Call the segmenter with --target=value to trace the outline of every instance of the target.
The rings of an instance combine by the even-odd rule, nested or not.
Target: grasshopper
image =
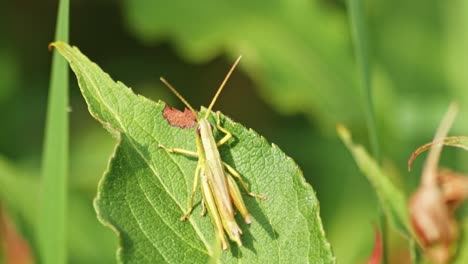
[[[249,196],[256,197],[265,200],[267,197],[250,192],[245,182],[237,171],[233,167],[222,161],[218,147],[226,143],[232,138],[232,134],[220,125],[220,111],[215,112],[217,118],[216,125],[217,129],[225,134],[221,140],[216,142],[213,135],[213,127],[207,119],[213,106],[230,76],[242,57],[238,57],[221,84],[211,102],[204,116],[200,117],[198,113],[194,109],[164,78],[159,78],[188,108],[195,116],[197,121],[196,130],[196,138],[197,152],[176,148],[168,148],[159,143],[159,147],[170,153],[176,153],[198,158],[192,190],[188,208],[185,214],[181,217],[180,221],[185,221],[190,215],[194,206],[194,199],[198,186],[199,177],[201,179],[202,215],[206,214],[207,209],[215,228],[215,232],[221,243],[221,248],[226,251],[229,247],[225,233],[229,238],[240,246],[243,246],[240,237],[242,232],[234,218],[235,214],[234,205],[243,217],[245,224],[250,224],[252,220],[243,200],[241,193],[234,179],[237,178]]]

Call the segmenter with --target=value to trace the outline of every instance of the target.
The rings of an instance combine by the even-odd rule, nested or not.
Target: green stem
[[[365,115],[372,154],[379,164],[381,163],[381,155],[378,136],[373,103],[371,81],[371,72],[370,65],[368,41],[366,23],[364,17],[364,5],[362,0],[349,0],[347,1],[349,20],[350,18],[351,29],[354,45],[356,58],[359,69],[362,92],[365,110]],[[383,252],[382,263],[387,263],[387,243],[386,219],[381,205],[379,211],[379,223],[382,234],[383,248],[384,248]]]
[[[372,153],[375,159],[380,163],[381,157],[378,137],[372,98],[371,77],[369,54],[369,48],[367,38],[367,34],[366,25],[364,19],[364,8],[362,0],[348,0],[348,9],[356,57],[357,63],[359,68],[361,84],[364,99],[365,115]]]
[[[382,207],[379,207],[379,214],[378,212],[379,219],[379,223],[382,241],[382,250],[383,248],[382,257],[382,264],[384,264],[388,262],[388,250],[389,246],[387,242],[388,241],[387,236],[388,238],[387,221],[386,216],[384,211]]]

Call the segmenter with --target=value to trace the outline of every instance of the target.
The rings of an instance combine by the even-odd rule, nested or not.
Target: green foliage
[[[374,187],[381,204],[394,228],[409,238],[410,230],[409,219],[406,202],[406,198],[402,192],[395,186],[380,168],[376,161],[372,158],[362,146],[354,144],[348,130],[344,126],[339,126],[338,131],[339,135],[350,151],[358,166],[363,173]]]
[[[241,67],[231,79],[236,88],[226,90],[218,105],[220,109],[260,132],[292,156],[316,191],[321,204],[321,215],[327,235],[341,263],[364,263],[372,247],[372,230],[369,223],[377,221],[375,194],[335,134],[333,129],[337,120],[351,129],[356,142],[362,142],[367,148],[369,135],[366,131],[364,105],[359,90],[352,38],[345,1],[242,1],[223,3],[210,0],[194,3],[186,1],[156,1],[128,0],[91,2],[73,6],[74,13],[86,15],[86,19],[77,15],[73,38],[109,72],[118,76],[147,97],[172,99],[158,81],[160,75],[167,77],[196,105],[207,100],[233,57],[244,55]],[[369,55],[373,58],[371,82],[378,126],[385,174],[409,194],[419,181],[418,172],[423,162],[417,162],[411,174],[406,172],[407,159],[415,148],[431,140],[433,132],[448,102],[454,99],[460,103],[462,118],[468,114],[467,63],[467,2],[459,0],[447,2],[419,0],[396,0],[392,1],[365,1],[365,18],[368,24]],[[0,131],[0,153],[9,159],[12,170],[20,175],[35,176],[39,171],[47,93],[50,71],[46,64],[51,57],[44,47],[52,40],[52,24],[57,11],[55,2],[29,2],[21,7],[12,1],[0,1],[0,117],[2,124]],[[71,191],[69,214],[67,225],[70,263],[92,263],[115,262],[112,250],[115,243],[109,230],[106,241],[97,241],[99,227],[90,204],[113,141],[88,114],[78,89],[72,89],[70,101],[72,112],[69,187]],[[43,186],[35,179],[31,190],[13,192],[17,186],[28,185],[19,180],[16,186],[0,186],[0,201],[14,217],[18,226],[36,250],[37,243],[31,233],[35,226],[21,220],[21,215],[36,214],[35,202],[25,213],[14,207],[31,194],[40,195],[36,187]],[[468,153],[446,148],[440,164],[461,172],[468,171]],[[458,122],[454,128],[454,134],[467,134],[468,122]],[[388,244],[390,254],[405,250],[406,243]],[[33,13],[41,13],[44,19],[39,23]],[[16,175],[12,173],[8,182],[15,183]],[[466,210],[459,215],[466,223]]]
[[[134,263],[151,263],[158,262],[181,263],[206,262],[213,253],[214,232],[209,218],[198,216],[200,208],[196,209],[186,224],[178,220],[186,209],[195,169],[196,161],[183,156],[170,155],[158,147],[158,143],[188,149],[195,148],[194,130],[171,127],[161,114],[165,104],[161,102],[156,103],[135,94],[120,82],[115,82],[95,64],[90,61],[76,49],[60,42],[53,44],[67,60],[77,77],[82,93],[86,100],[91,115],[101,122],[119,141],[105,176],[100,185],[95,204],[100,220],[114,229],[119,236],[121,245],[118,255],[120,261]],[[241,225],[245,247],[239,248],[232,246],[232,251],[220,254],[223,262],[271,262],[299,262],[334,263],[334,258],[325,237],[319,215],[319,205],[311,186],[306,183],[297,165],[274,145],[270,145],[262,137],[223,116],[223,126],[233,133],[236,140],[230,147],[220,147],[224,160],[233,165],[248,181],[253,191],[270,197],[267,201],[259,201],[245,197],[246,203],[254,219],[250,227]]]
[[[454,264],[460,264],[467,263],[468,261],[468,240],[467,236],[468,232],[468,220],[466,217],[461,223],[460,228],[462,231],[463,236],[458,245],[456,259],[454,260]]]
[[[92,198],[85,192],[73,188],[70,192],[70,205],[67,209],[67,228],[66,233],[69,234],[66,245],[69,253],[69,259],[68,263],[115,263],[115,246],[116,240],[111,232],[100,225],[96,219],[96,215],[92,207]],[[34,231],[41,228],[37,224],[38,211],[37,213],[36,201],[38,194],[39,178],[33,173],[19,169],[10,162],[2,157],[0,157],[0,199],[5,206],[9,214],[14,220],[21,233],[29,242],[35,256],[40,255],[37,243],[37,237]]]
[[[17,62],[13,56],[0,49],[0,104],[7,100],[11,96],[13,88],[17,80],[18,71],[18,67]]]
[[[369,56],[369,47],[367,33],[367,26],[365,20],[364,4],[362,0],[347,0],[348,13],[350,18],[350,23],[352,31],[352,36],[354,41],[354,45],[356,60],[360,70],[360,82],[362,89],[363,100],[362,101],[365,109],[366,123],[369,134],[371,147],[373,156],[376,158],[377,162],[380,162],[380,150],[376,124],[374,110],[374,106],[372,94],[371,79],[371,62]]]
[[[359,106],[360,98],[357,92],[353,60],[346,51],[349,47],[346,19],[339,11],[328,8],[318,1],[249,1],[223,2],[212,0],[204,1],[202,5],[183,1],[168,5],[164,1],[124,0],[124,11],[129,27],[144,41],[150,43],[167,37],[173,41],[180,53],[193,60],[205,60],[225,51],[235,58],[240,54],[245,55],[241,67],[246,68],[250,78],[257,82],[266,101],[279,110],[287,113],[302,112],[318,120],[330,130],[337,121],[360,123],[361,112]]]
[[[14,219],[16,224],[21,231],[21,233],[27,237],[30,242],[36,241],[33,227],[36,223],[36,219],[37,210],[35,207],[35,202],[37,198],[37,187],[38,183],[13,166],[10,162],[3,157],[0,156],[0,199],[10,215]],[[37,254],[37,245],[33,242],[32,247]]]
[[[364,1],[360,0],[347,0],[347,8],[354,45],[355,54],[358,67],[359,67],[361,92],[363,97],[362,101],[365,109],[366,124],[371,148],[373,157],[374,157],[378,164],[381,162],[381,155],[377,125],[375,118],[374,104],[372,95],[373,91],[371,83],[372,78],[371,63],[369,47],[369,40],[367,34],[367,26],[364,7]],[[381,209],[379,217],[379,229],[381,233],[381,238],[383,246],[381,257],[383,263],[387,264],[387,251],[385,247],[387,246],[387,238],[386,219]]]
[[[42,171],[40,200],[38,237],[40,252],[40,258],[43,263],[52,264],[61,264],[67,262],[66,241],[66,229],[65,224],[66,220],[67,202],[68,156],[69,121],[68,116],[68,84],[69,80],[68,75],[68,69],[65,61],[54,51],[52,62],[52,66],[46,126],[45,130],[44,150],[42,160]],[[69,0],[61,0],[59,3],[55,40],[68,41],[69,19]]]
[[[411,250],[413,263],[419,263],[421,260],[421,251],[415,243],[409,222],[409,217],[406,202],[406,197],[389,179],[378,165],[375,160],[371,158],[365,149],[361,146],[353,143],[351,136],[345,127],[339,126],[338,131],[339,136],[349,149],[358,166],[363,173],[374,187],[378,197],[391,223],[393,228],[403,234],[410,239]],[[453,263],[465,263],[468,259],[467,251],[468,244],[466,238],[466,234],[468,234],[468,226],[466,216],[462,216],[460,223],[460,231],[463,237],[459,242],[457,246],[457,250],[458,254],[454,257]],[[467,149],[467,137],[462,136],[446,137],[442,142],[444,145]],[[415,154],[419,154],[424,151],[429,149],[433,145],[433,141],[417,149]]]

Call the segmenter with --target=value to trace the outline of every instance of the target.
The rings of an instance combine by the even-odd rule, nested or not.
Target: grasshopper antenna
[[[185,107],[186,106],[192,111],[197,118],[198,120],[198,115],[196,111],[194,109],[182,95],[168,82],[162,77],[160,77],[160,81],[163,83],[184,103]]]
[[[219,96],[227,81],[234,70],[242,57],[243,56],[239,56],[227,74],[217,91],[211,102],[205,115],[205,118],[207,118],[218,97]]]

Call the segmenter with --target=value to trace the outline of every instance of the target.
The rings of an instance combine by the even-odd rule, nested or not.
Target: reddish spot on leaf
[[[383,245],[381,233],[378,227],[377,226],[373,229],[375,229],[375,238],[373,251],[371,256],[368,261],[368,264],[380,264],[382,259],[383,251]]]
[[[186,108],[183,112],[175,108],[170,107],[166,103],[166,105],[163,111],[163,117],[167,120],[170,125],[182,128],[191,128],[195,125],[197,121],[196,117],[193,112]]]

